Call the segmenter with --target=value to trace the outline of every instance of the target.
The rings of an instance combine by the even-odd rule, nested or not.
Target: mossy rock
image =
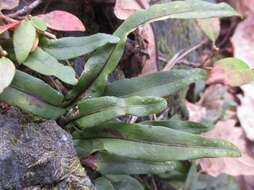
[[[0,114],[0,190],[22,190],[20,189],[29,190],[49,190],[53,189],[66,190],[70,189],[75,190],[92,190],[93,186],[85,171],[81,166],[73,144],[71,135],[58,126],[54,121],[49,121],[37,124],[33,123],[26,123],[23,114],[16,110],[11,110],[6,114]]]

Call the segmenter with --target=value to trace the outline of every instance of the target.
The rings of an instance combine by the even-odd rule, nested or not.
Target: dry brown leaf
[[[228,0],[228,2],[236,8],[238,12],[240,12],[242,15],[247,16],[254,13],[254,0]]]
[[[230,101],[234,102],[234,98],[233,95],[228,92],[228,87],[224,85],[220,84],[216,84],[208,87],[202,95],[200,100],[198,103],[194,104],[187,102],[186,105],[189,112],[190,120],[198,122],[198,121],[207,120],[214,122],[215,122],[222,117],[225,119],[228,118],[235,118],[236,114],[236,112],[234,109],[230,109],[224,110],[224,105],[226,101],[228,102]]]
[[[234,56],[242,60],[250,66],[250,68],[254,68],[254,24],[253,19],[254,21],[254,15],[249,16],[249,17],[239,24],[238,25],[232,38],[233,39],[231,39],[234,50]]]
[[[143,63],[143,68],[141,73],[144,75],[145,74],[147,74],[152,73],[157,71],[157,66],[156,61],[157,63],[156,56],[156,48],[155,37],[151,25],[147,25],[140,27],[138,30],[140,37],[141,35],[144,40],[145,38],[146,45],[145,49],[147,54]]]
[[[208,87],[201,98],[200,102],[207,110],[207,118],[210,120],[215,122],[216,121],[222,117],[224,118],[222,119],[231,118],[235,118],[236,113],[235,110],[228,109],[224,110],[224,106],[226,101],[228,102],[230,101],[234,102],[234,98],[233,95],[228,92],[228,86],[227,86],[220,84],[216,84]],[[225,111],[225,114],[222,113]]]
[[[201,158],[200,163],[202,170],[208,174],[213,176],[217,176],[223,173],[235,176],[244,175],[254,175],[254,159],[250,152],[249,151],[249,146],[246,140],[245,135],[243,131],[240,127],[235,127],[235,125],[236,121],[231,119],[232,120],[227,120],[218,122],[215,128],[212,130],[204,134],[205,136],[212,137],[218,137],[229,141],[236,145],[240,150],[242,154],[242,156],[238,158],[214,158],[202,159]]]
[[[124,20],[126,19],[136,11],[141,9],[145,9],[149,7],[149,4],[147,0],[116,0],[114,10],[114,12],[118,19]]]
[[[206,117],[207,113],[207,112],[206,108],[200,105],[191,103],[186,101],[186,106],[188,110],[189,114],[189,120],[194,122],[198,122],[202,121],[202,119]]]
[[[242,89],[244,92],[244,96],[240,96],[241,104],[238,108],[237,111],[237,115],[240,121],[242,127],[246,133],[246,135],[250,140],[254,141],[254,116],[253,118],[254,110],[254,85],[252,84],[248,85],[246,85],[242,87]]]
[[[241,190],[253,190],[254,188],[254,182],[253,184],[254,180],[254,176],[240,176],[239,175],[238,180],[240,187]]]
[[[200,101],[202,105],[203,105],[209,109],[217,109],[221,107],[222,107],[223,103],[223,99],[228,89],[228,87],[220,84],[216,84],[208,87],[203,94]]]
[[[231,40],[234,48],[234,56],[241,59],[247,63],[250,67],[250,68],[254,68],[254,25],[253,18],[254,20],[254,15],[251,15],[245,20],[239,24]],[[244,96],[240,96],[241,104],[238,108],[237,111],[237,115],[240,121],[242,127],[245,131],[247,136],[250,140],[254,140],[254,119],[253,115],[254,111],[254,85],[253,83],[251,84],[245,85],[241,87],[244,93]]]
[[[13,9],[19,5],[19,0],[1,0],[0,3],[0,10],[9,10]]]

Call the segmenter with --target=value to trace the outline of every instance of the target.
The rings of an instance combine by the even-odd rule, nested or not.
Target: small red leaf
[[[75,16],[70,13],[63,11],[52,11],[52,12],[42,15],[37,16],[42,19],[42,20],[46,22],[48,27],[54,30],[61,31],[85,31],[85,27],[81,21]]]
[[[20,23],[18,22],[11,22],[13,23],[9,23],[5,25],[1,25],[0,28],[0,34],[1,34],[9,30],[10,29],[14,28]]]

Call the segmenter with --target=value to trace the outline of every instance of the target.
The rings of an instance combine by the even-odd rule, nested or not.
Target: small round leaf
[[[33,47],[34,42],[36,38],[36,30],[30,20],[23,20],[18,27],[14,32],[14,38],[13,36],[14,44],[14,49],[17,60],[19,63],[23,63],[26,59],[31,51]]]

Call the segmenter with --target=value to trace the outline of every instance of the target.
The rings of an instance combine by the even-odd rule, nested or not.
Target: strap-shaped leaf
[[[113,45],[109,45],[109,44],[105,46],[96,50],[93,54],[92,52],[91,58],[86,62],[84,70],[77,84],[78,85],[75,85],[73,89],[69,91],[70,92],[66,95],[65,100],[66,104],[68,104],[74,102],[75,102],[76,99],[85,92],[98,76],[98,73],[103,69],[105,62],[105,61],[108,57],[108,52],[109,52],[113,49]],[[104,50],[106,49],[107,51]]]
[[[99,153],[90,156],[82,161],[86,166],[89,166],[99,172],[105,175],[106,174],[133,174],[131,175],[138,174],[158,174],[172,171],[177,170],[184,171],[188,169],[186,168],[180,163],[182,162],[176,161],[156,162],[137,160],[130,159],[113,155],[112,155],[105,153]]]
[[[100,177],[95,180],[95,184],[96,190],[115,190],[112,183],[106,178],[104,177]]]
[[[44,50],[59,60],[63,60],[70,59],[93,52],[96,49],[105,45],[109,43],[114,44],[118,42],[119,38],[115,36],[107,34],[99,33],[93,35],[85,37],[67,37],[59,39],[53,40],[45,40],[43,47]]]
[[[196,81],[203,80],[207,78],[206,72],[204,70],[198,69],[184,70],[186,69],[175,69],[170,71],[153,73],[154,74],[146,75],[141,77],[137,77],[130,79],[119,80],[112,83],[107,86],[104,95],[121,97],[138,96],[157,96],[161,97],[171,95],[182,89],[188,87],[192,83]]]
[[[183,19],[200,18],[221,17],[225,17],[239,15],[233,8],[228,5],[224,3],[215,4],[204,1],[175,1],[167,3],[155,5],[145,10],[140,10],[135,13],[126,20],[116,31],[114,35],[119,37],[120,41],[113,50],[113,51],[109,53],[109,58],[106,62],[103,70],[100,74],[95,83],[94,89],[95,88],[99,90],[98,94],[102,93],[104,88],[106,84],[108,75],[114,70],[118,63],[124,51],[125,42],[126,42],[128,34],[135,30],[138,26],[155,21],[167,19]]]
[[[92,85],[91,90],[100,95],[103,93],[106,83],[108,75],[114,70],[118,63],[123,53],[126,40],[129,33],[134,30],[140,25],[157,20],[161,20],[169,18],[180,18],[184,19],[193,18],[207,18],[216,16],[218,17],[238,15],[229,5],[222,3],[218,4],[214,4],[203,1],[196,2],[178,1],[152,6],[150,9],[138,11],[133,15],[126,20],[118,29],[118,30],[113,34],[121,39],[114,48],[105,48],[95,52],[88,61],[89,62],[93,63],[89,69],[92,72],[83,72],[81,78],[86,79],[87,77],[89,82],[85,82],[88,80],[80,80],[78,83],[78,87],[74,88],[67,97],[67,101],[71,101],[71,102],[81,95]],[[100,57],[103,62],[97,61]]]
[[[109,120],[113,119],[117,117],[126,115],[145,116],[163,111],[167,106],[167,102],[163,98],[153,97],[140,97],[136,96],[134,97],[126,98],[106,97],[92,98],[83,100],[79,102],[77,106],[78,111],[79,115],[68,119],[70,120],[78,119],[73,122],[83,128],[95,126]]]
[[[43,81],[28,74],[21,71],[17,71],[14,78],[12,83],[11,86],[21,91],[26,93],[31,94],[44,101],[50,104],[58,106],[62,104],[64,97],[61,93],[53,88],[49,85]]]
[[[17,60],[19,63],[23,63],[26,59],[31,51],[35,40],[36,38],[36,30],[30,20],[26,19],[22,21],[18,27],[14,32],[13,40],[14,44],[14,49]]]
[[[33,114],[41,117],[47,119],[55,119],[65,113],[65,109],[64,109],[47,104],[37,98],[11,87],[7,87],[1,95],[0,93],[0,101],[6,102],[10,105],[18,107],[25,111],[29,112]]]
[[[211,126],[203,123],[199,123],[195,122],[181,120],[181,118],[178,115],[174,116],[168,120],[152,121],[145,121],[140,124],[156,126],[162,126],[177,130],[188,132],[192,133],[197,134],[204,132],[206,132],[211,129]]]
[[[144,190],[144,188],[140,182],[136,179],[133,177],[126,175],[108,175],[104,177],[97,178],[95,182],[96,190]]]
[[[142,184],[136,179],[133,177],[126,175],[106,175],[106,178],[110,180],[116,190],[121,190],[119,189],[128,190],[144,190],[144,188]]]
[[[226,141],[214,138],[208,138],[172,129],[158,126],[149,126],[137,124],[110,123],[93,128],[88,128],[74,135],[76,139],[75,142],[79,155],[87,155],[99,151],[105,151],[111,154],[132,159],[162,162],[172,160],[181,160],[196,159],[206,157],[230,157],[240,156],[240,153],[237,147]]]
[[[53,57],[39,48],[37,48],[36,51],[31,54],[23,64],[33,70],[44,75],[50,76],[54,76],[66,83],[69,84],[73,85],[77,83],[77,79],[75,77],[75,72],[72,67],[63,65],[63,64],[59,62]]]
[[[14,63],[10,60],[8,58],[2,57],[0,60],[0,94],[2,93],[4,89],[10,85],[14,77],[16,68],[15,67]]]
[[[208,19],[198,19],[197,22],[202,31],[205,33],[208,38],[212,41],[214,46],[215,46],[215,43],[220,34],[220,20],[217,18],[210,18]]]
[[[187,176],[186,179],[185,183],[183,187],[183,190],[188,190],[194,188],[192,187],[197,187],[195,186],[194,186],[196,181],[198,180],[198,174],[197,169],[198,171],[197,165],[195,161],[192,161],[192,164],[189,171]]]

